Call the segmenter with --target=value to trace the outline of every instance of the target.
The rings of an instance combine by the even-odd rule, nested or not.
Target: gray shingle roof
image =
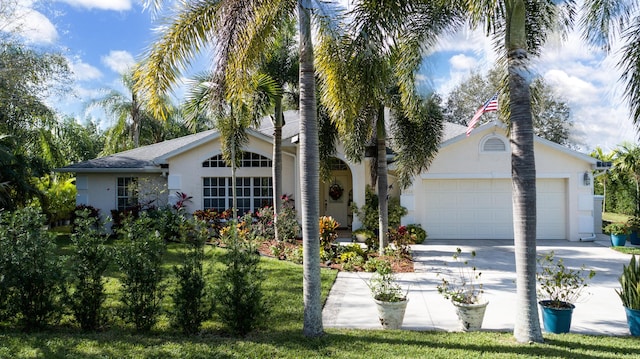
[[[60,172],[94,172],[126,170],[160,170],[160,165],[166,162],[166,158],[210,140],[218,134],[214,129],[203,132],[157,143],[99,158],[73,164],[56,170]],[[285,122],[282,133],[283,144],[299,133],[299,111],[291,110],[284,112]],[[444,123],[443,142],[465,132],[466,126],[450,123]],[[256,131],[268,137],[272,137],[274,127],[268,115],[262,119],[261,125]]]
[[[57,169],[59,172],[82,172],[99,169],[105,170],[112,169],[141,169],[153,167],[159,168],[160,164],[164,163],[165,158],[182,149],[191,147],[209,139],[217,133],[213,130],[202,132],[137,148],[130,150],[99,158],[77,163]]]

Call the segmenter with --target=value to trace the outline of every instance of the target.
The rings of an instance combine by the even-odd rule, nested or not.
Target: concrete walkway
[[[513,331],[515,315],[515,281],[514,248],[511,240],[484,240],[462,241],[427,240],[425,244],[412,246],[415,264],[415,273],[403,273],[398,275],[400,284],[409,290],[409,301],[402,329],[415,330],[433,330],[456,331],[459,327],[453,305],[438,294],[436,286],[442,280],[437,274],[451,269],[444,263],[453,261],[452,255],[458,246],[466,253],[475,250],[477,254],[475,261],[477,267],[482,273],[482,281],[484,285],[484,295],[489,301],[483,324],[484,330]],[[570,242],[563,240],[550,240],[538,241],[538,254],[554,250],[557,258],[563,258],[567,267],[578,267],[582,265],[597,272],[573,313],[571,332],[601,335],[629,335],[624,309],[615,291],[623,264],[627,264],[631,256],[610,250],[608,236],[599,235],[595,242]],[[348,328],[377,329],[381,327],[378,321],[376,308],[366,283],[371,273],[340,272],[323,309],[323,323],[326,328]]]

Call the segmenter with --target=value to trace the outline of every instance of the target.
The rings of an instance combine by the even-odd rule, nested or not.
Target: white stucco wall
[[[409,209],[409,213],[402,223],[418,223],[425,218],[424,208],[425,194],[424,181],[432,179],[511,179],[511,163],[509,142],[503,130],[499,127],[492,127],[483,131],[475,132],[469,137],[459,137],[444,145],[432,163],[428,171],[415,178],[412,187],[404,191],[401,197],[403,205]],[[536,176],[540,179],[560,179],[566,183],[566,232],[568,240],[578,240],[582,237],[589,237],[593,232],[593,226],[588,224],[593,222],[593,194],[592,184],[586,187],[583,183],[584,172],[591,174],[592,164],[579,156],[575,156],[543,141],[535,144]],[[506,146],[506,151],[497,153],[483,152],[481,146],[486,137],[495,135],[502,139]]]

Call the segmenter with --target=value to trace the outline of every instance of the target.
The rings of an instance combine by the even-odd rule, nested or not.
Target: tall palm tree
[[[167,18],[167,24],[160,38],[151,48],[145,61],[136,73],[137,85],[150,107],[158,114],[165,114],[160,98],[176,83],[180,74],[207,45],[214,45],[214,76],[211,80],[215,94],[216,103],[223,104],[229,95],[240,94],[247,83],[246,68],[252,68],[258,61],[259,55],[264,52],[277,29],[288,19],[298,18],[300,97],[300,156],[301,168],[300,175],[302,212],[304,273],[303,277],[304,299],[304,315],[303,332],[305,336],[315,337],[323,334],[320,271],[318,218],[319,214],[318,192],[319,186],[318,131],[316,122],[314,64],[311,19],[313,0],[197,0],[188,2],[181,2]],[[157,8],[165,1],[159,0],[146,0],[147,5],[153,5]],[[315,13],[321,13],[322,8],[317,7]],[[326,21],[329,17],[319,17]]]
[[[416,3],[409,1],[394,2],[395,8],[391,9],[386,6],[381,10],[379,1],[359,1],[354,3],[350,14],[353,19],[342,32],[323,33],[328,39],[320,49],[318,61],[322,82],[322,100],[328,109],[332,119],[337,125],[348,156],[352,161],[360,161],[371,137],[376,147],[376,176],[379,216],[378,234],[381,254],[388,245],[388,189],[387,146],[393,147],[398,153],[396,162],[402,187],[409,186],[412,176],[426,168],[436,153],[442,133],[442,116],[436,101],[420,98],[416,93],[414,76],[421,62],[420,45],[431,44],[446,27],[456,22],[455,13],[435,2]],[[414,11],[424,14],[425,26],[420,37],[413,37],[407,21]],[[385,119],[385,108],[390,108],[393,119],[388,131]],[[394,141],[387,141],[390,136]]]
[[[573,0],[560,5],[555,1],[513,0],[480,2],[463,0],[462,4],[470,16],[472,26],[483,25],[487,32],[494,37],[497,50],[501,55],[507,69],[505,94],[507,98],[505,111],[508,115],[510,129],[514,234],[514,239],[516,270],[516,293],[517,309],[514,328],[514,337],[520,342],[542,342],[543,338],[540,329],[536,299],[536,177],[534,151],[534,136],[530,88],[532,75],[530,69],[530,56],[538,56],[548,34],[557,29],[564,31],[573,24],[574,8]]]
[[[280,239],[278,228],[278,217],[281,212],[283,191],[282,170],[282,128],[284,125],[283,105],[284,95],[288,93],[290,97],[297,97],[296,91],[298,82],[298,76],[299,72],[298,65],[299,61],[295,47],[295,23],[289,19],[278,32],[273,44],[265,55],[259,67],[259,71],[269,75],[277,84],[282,90],[282,95],[278,96],[274,98],[274,112],[272,116],[272,121],[274,126],[273,139],[273,165],[272,169],[273,185],[274,235],[276,242]],[[293,91],[286,91],[288,89]]]

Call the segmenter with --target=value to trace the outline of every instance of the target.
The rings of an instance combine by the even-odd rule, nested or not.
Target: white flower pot
[[[456,309],[456,312],[458,316],[460,325],[460,329],[465,332],[470,331],[476,331],[481,328],[486,308],[488,301],[482,303],[476,304],[468,304],[452,301]]]
[[[385,302],[373,299],[377,306],[379,318],[381,324],[384,329],[399,329],[401,328],[408,300],[401,301],[397,302]]]

